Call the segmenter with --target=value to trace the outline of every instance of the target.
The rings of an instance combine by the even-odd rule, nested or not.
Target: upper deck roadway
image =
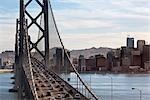
[[[89,100],[89,99],[80,93],[74,88],[66,82],[59,77],[58,75],[53,72],[46,69],[44,67],[39,61],[34,58],[31,59],[32,63],[33,71],[33,76],[35,81],[35,85],[38,97],[38,100]],[[28,81],[30,85],[30,87],[32,87],[32,83],[30,79],[28,79]],[[24,68],[24,70],[27,71],[27,69],[25,69],[26,68],[28,67],[24,67]]]

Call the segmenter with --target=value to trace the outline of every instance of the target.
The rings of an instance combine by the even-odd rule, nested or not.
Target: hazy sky
[[[138,39],[144,39],[148,42],[150,43],[150,0],[51,0],[53,9],[54,11],[55,19],[56,19],[59,31],[62,38],[65,46],[70,49],[77,49],[93,47],[103,47],[101,46],[109,47],[115,47],[113,48],[120,47],[121,45],[125,45],[126,41],[126,37],[129,35],[133,37],[137,40]],[[15,31],[15,21],[19,14],[18,12],[19,4],[19,0],[0,0],[0,51],[14,49]],[[33,8],[34,10],[34,5]]]

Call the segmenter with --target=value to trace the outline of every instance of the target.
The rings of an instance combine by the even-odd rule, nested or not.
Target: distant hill
[[[98,48],[93,47],[88,49],[74,50],[70,51],[71,58],[78,58],[80,54],[81,55],[84,55],[85,58],[89,58],[90,56],[94,56],[100,54],[104,56],[105,57],[106,57],[108,52],[112,50],[111,48],[102,47]]]

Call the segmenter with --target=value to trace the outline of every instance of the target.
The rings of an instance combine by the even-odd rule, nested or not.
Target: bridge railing
[[[25,74],[24,76],[27,76],[25,78],[26,82],[24,83],[28,84],[28,85],[30,88],[30,92],[32,93],[33,97],[35,100],[39,100],[38,97],[38,95],[35,84],[34,73],[33,67],[31,63],[31,56],[29,48],[30,44],[29,46],[29,37],[27,27],[27,19],[24,27],[25,31],[24,42],[24,49],[23,53],[24,51],[23,55],[24,53],[23,58],[23,70]],[[27,92],[26,94],[28,94]]]

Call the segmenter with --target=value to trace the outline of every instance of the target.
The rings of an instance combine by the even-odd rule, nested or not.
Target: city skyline
[[[61,37],[62,37],[65,47],[69,49],[81,49],[93,47],[111,47],[116,48],[126,44],[126,37],[129,35],[134,38],[138,40],[143,39],[150,43],[150,9],[148,8],[150,5],[150,1],[146,0],[123,0],[118,2],[118,0],[111,0],[107,1],[103,0],[94,0],[96,1],[87,0],[86,2],[82,0],[52,0],[52,5],[54,12],[55,17]],[[0,51],[9,50],[10,50],[14,49],[15,33],[15,21],[19,14],[18,10],[19,6],[19,0],[14,1],[8,0],[4,0],[6,1],[0,1],[0,31],[1,39],[0,44],[1,48]]]

